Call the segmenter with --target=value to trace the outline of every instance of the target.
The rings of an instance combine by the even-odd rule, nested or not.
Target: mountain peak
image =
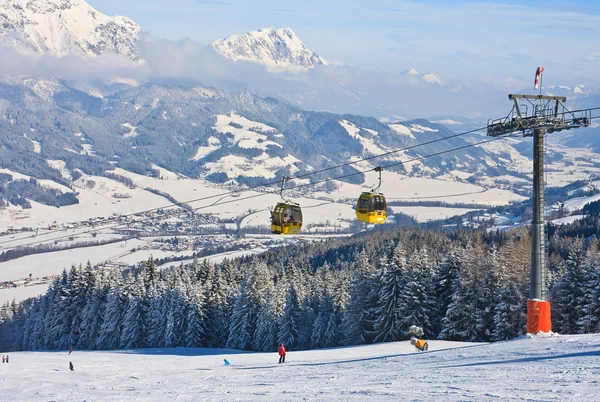
[[[327,64],[325,60],[309,49],[298,37],[290,27],[279,29],[268,27],[242,34],[236,34],[214,42],[210,45],[221,55],[235,61],[244,60],[265,65],[272,68],[310,68]]]
[[[43,54],[50,54],[61,56],[71,53],[78,53],[93,56],[109,53],[120,54],[135,60],[135,44],[141,32],[140,27],[127,17],[110,17],[100,13],[83,0],[0,0],[0,44],[28,49]]]
[[[419,75],[419,73],[415,68],[411,67],[410,68],[402,72],[402,74],[409,75]]]
[[[414,77],[416,78],[409,78],[413,80],[418,79],[425,82],[429,84],[433,84],[442,85],[442,82],[433,72],[429,73],[421,73],[411,66],[409,69],[403,71],[401,74],[407,76]]]

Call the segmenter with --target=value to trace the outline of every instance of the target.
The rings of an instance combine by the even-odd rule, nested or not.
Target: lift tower
[[[587,127],[591,124],[592,109],[573,111],[568,111],[564,105],[567,97],[535,95],[509,94],[509,99],[514,102],[512,110],[507,117],[488,121],[487,136],[502,136],[514,133],[521,133],[525,137],[533,136],[533,214],[531,227],[532,239],[530,296],[527,304],[528,308],[527,333],[551,332],[550,304],[547,298],[547,285],[548,275],[546,258],[547,254],[546,244],[547,240],[544,218],[544,135],[582,127]],[[536,77],[536,88],[540,68]]]

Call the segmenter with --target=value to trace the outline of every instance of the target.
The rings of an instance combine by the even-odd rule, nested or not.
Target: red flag
[[[538,67],[536,71],[535,79],[534,84],[534,89],[538,89],[539,87],[539,83],[541,75],[544,71],[544,67]]]

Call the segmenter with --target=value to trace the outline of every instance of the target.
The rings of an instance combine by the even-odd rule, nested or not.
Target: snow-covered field
[[[49,287],[49,284],[41,284],[43,285],[27,286],[28,287],[21,286],[13,288],[0,289],[0,306],[6,302],[11,302],[14,300],[18,303],[27,299],[30,298],[36,297],[40,295],[45,294]]]
[[[277,365],[277,353],[246,353],[230,350],[200,349],[175,349],[96,352],[75,351],[70,356],[65,352],[30,352],[10,353],[10,364],[0,364],[0,400],[13,401],[159,401],[170,400],[193,401],[314,401],[379,401],[402,400],[437,401],[596,401],[600,392],[600,335],[534,337],[493,344],[473,344],[430,340],[430,352],[417,353],[408,341],[356,347],[288,353],[286,365]],[[69,360],[73,363],[75,372],[68,371]],[[223,366],[224,357],[231,361],[231,366]]]
[[[94,265],[114,259],[119,256],[126,253],[133,248],[145,244],[143,241],[134,239],[126,241],[99,246],[74,249],[41,254],[35,254],[27,256],[21,258],[0,263],[0,281],[6,281],[24,278],[31,273],[34,278],[59,274],[64,269],[70,269],[71,265],[86,264],[88,260]]]

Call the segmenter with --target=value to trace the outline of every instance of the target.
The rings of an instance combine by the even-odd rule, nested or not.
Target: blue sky
[[[236,33],[272,26],[279,27],[290,26],[309,47],[328,60],[348,63],[362,69],[374,71],[401,71],[412,66],[421,71],[434,71],[438,76],[458,79],[475,76],[487,80],[503,80],[511,77],[529,81],[537,65],[544,65],[549,76],[576,78],[582,76],[600,81],[600,1],[516,1],[508,0],[501,3],[489,1],[439,1],[417,2],[382,0],[171,0],[87,0],[90,4],[107,15],[127,15],[155,36],[172,40],[189,38],[202,44]]]

